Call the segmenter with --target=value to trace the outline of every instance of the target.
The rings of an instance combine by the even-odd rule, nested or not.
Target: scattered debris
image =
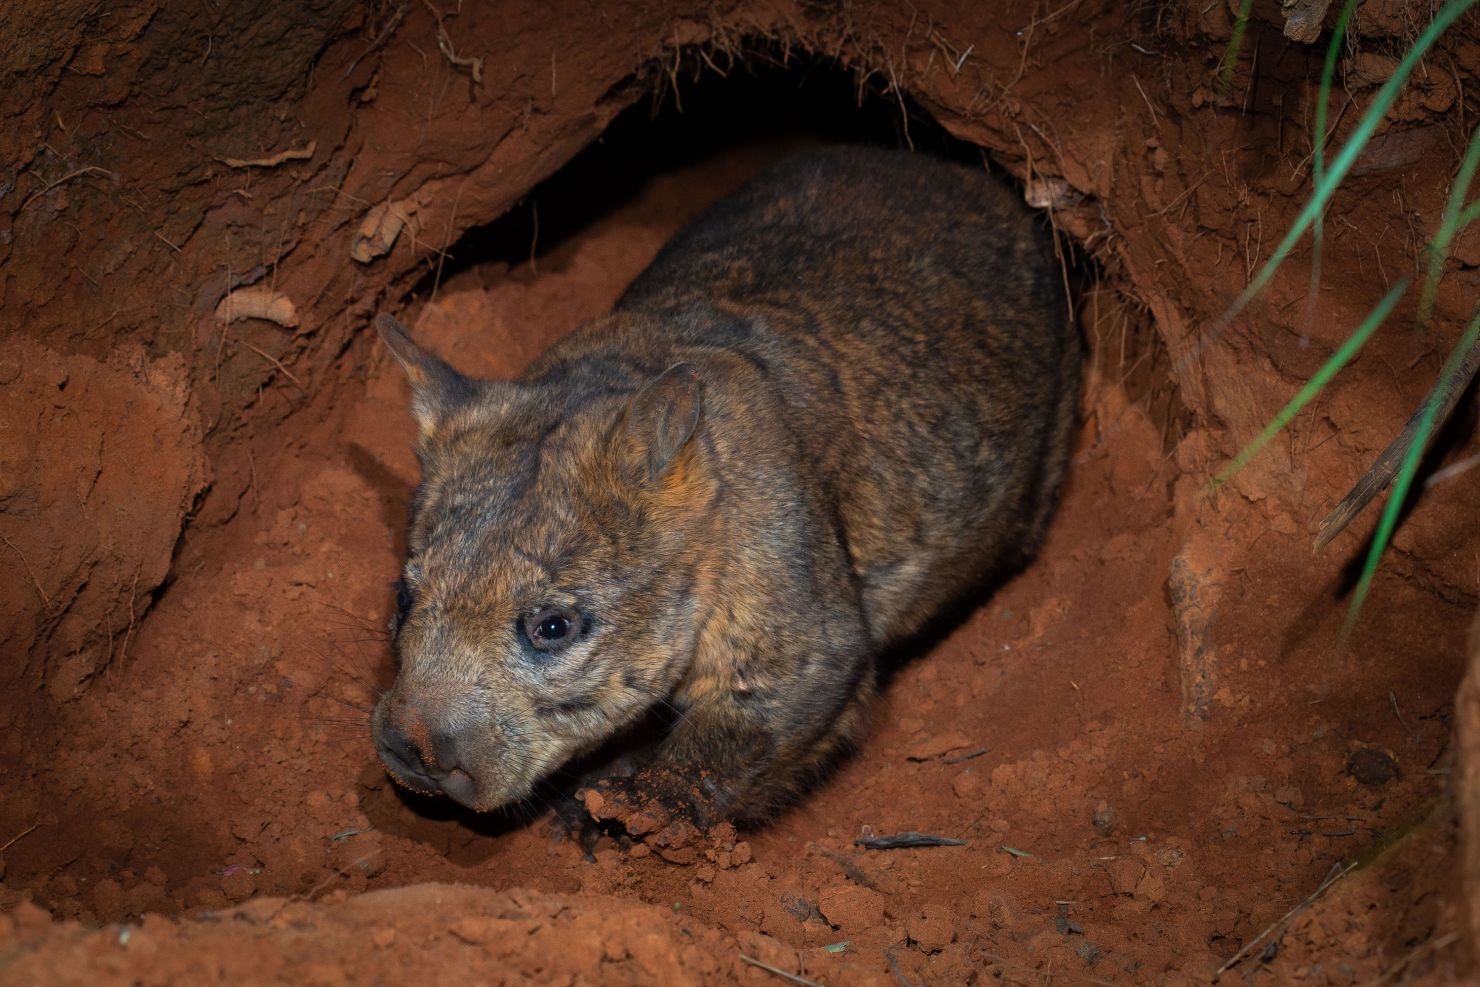
[[[955,765],[984,755],[990,752],[989,748],[984,747],[978,748],[959,754],[948,756],[943,759],[944,763],[950,765]]]
[[[823,987],[817,982],[789,973],[755,958],[742,953],[738,953],[739,958],[746,963],[756,967],[801,987]]]
[[[1342,879],[1358,865],[1354,861],[1350,863],[1336,863],[1315,891],[1249,942],[1218,968],[1214,975],[1215,979],[1234,967],[1260,943],[1277,931],[1282,931],[1294,917],[1311,905],[1333,885]]]
[[[383,203],[369,210],[356,230],[350,252],[352,259],[365,265],[388,252],[394,244],[414,213],[414,207],[404,201]]]
[[[854,841],[855,845],[868,849],[879,850],[949,846],[966,846],[968,841],[913,831],[907,831],[896,834],[876,836],[866,832]]]
[[[1114,808],[1105,800],[1101,800],[1095,807],[1092,817],[1092,825],[1102,834],[1108,836],[1112,834],[1116,828],[1118,821],[1118,815]]]
[[[827,858],[837,864],[845,876],[854,883],[873,891],[881,890],[876,880],[851,857],[845,854],[825,848],[821,848],[821,853]]]

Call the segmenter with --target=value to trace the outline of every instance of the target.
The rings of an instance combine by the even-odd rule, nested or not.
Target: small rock
[[[1166,889],[1166,879],[1159,868],[1147,868],[1135,886],[1135,896],[1153,902],[1159,902],[1165,897]]]
[[[229,868],[222,874],[220,882],[220,889],[227,899],[234,902],[242,901],[252,896],[257,891],[257,880],[251,869],[243,866],[238,865]]]
[[[976,904],[976,913],[978,917],[984,919],[997,928],[1013,926],[1019,919],[1019,909],[1015,901],[1009,896],[1000,892],[988,892]]]
[[[1109,836],[1114,832],[1118,821],[1118,815],[1112,806],[1105,800],[1101,800],[1095,807],[1092,817],[1092,822],[1095,828],[1103,835]]]
[[[682,845],[671,847],[658,847],[657,852],[660,857],[669,863],[682,866],[687,866],[695,863],[699,858],[700,852],[698,847],[690,845]]]
[[[817,905],[818,910],[830,925],[849,932],[860,932],[880,926],[884,923],[885,899],[881,894],[858,885],[849,883],[835,886],[825,890],[820,894]]]
[[[930,953],[938,953],[954,940],[954,932],[950,909],[946,906],[935,904],[927,904],[921,909],[921,913],[908,923],[907,933],[910,940],[914,941],[923,952]]]
[[[967,770],[955,776],[951,783],[952,789],[957,797],[966,800],[973,800],[982,792],[982,779],[975,771]]]
[[[732,851],[736,843],[736,831],[734,825],[728,822],[723,822],[709,828],[707,835],[710,844],[720,850],[725,851]]]
[[[1107,872],[1111,888],[1116,894],[1133,895],[1146,870],[1144,864],[1134,858],[1122,857],[1108,863]]]
[[[799,894],[784,893],[778,898],[783,909],[791,916],[799,922],[805,922],[814,917],[819,915],[818,908]]]
[[[1399,774],[1398,767],[1393,757],[1387,753],[1378,749],[1364,748],[1352,753],[1348,759],[1347,773],[1363,785],[1378,786],[1385,785]]]

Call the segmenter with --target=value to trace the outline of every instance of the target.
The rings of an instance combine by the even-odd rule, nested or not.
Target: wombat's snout
[[[434,715],[429,716],[415,705],[394,697],[388,697],[377,711],[372,728],[379,755],[392,776],[405,787],[426,794],[444,793],[466,807],[475,808],[477,786],[459,750],[466,749],[466,742],[456,727]]]

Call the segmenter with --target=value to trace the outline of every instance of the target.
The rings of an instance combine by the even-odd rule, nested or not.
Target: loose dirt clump
[[[1321,52],[1280,40],[1277,12],[1256,20],[1227,97],[1215,85],[1232,15],[1110,3],[994,10],[807,4],[777,12],[714,4],[703,19],[636,1],[611,10],[428,13],[426,6],[315,7],[296,34],[253,29],[302,73],[230,56],[245,81],[199,92],[158,53],[185,16],[170,3],[129,4],[116,39],[35,35],[61,53],[6,62],[27,89],[4,105],[38,135],[0,203],[0,309],[22,329],[0,351],[0,634],[7,660],[0,676],[0,979],[22,982],[384,982],[781,983],[767,967],[820,983],[1205,983],[1232,961],[1221,982],[1443,981],[1466,961],[1459,830],[1475,732],[1454,751],[1456,708],[1480,551],[1470,475],[1432,484],[1405,520],[1349,646],[1337,644],[1364,526],[1313,558],[1313,524],[1396,431],[1428,386],[1474,292],[1467,239],[1442,287],[1432,337],[1381,336],[1340,384],[1230,486],[1207,482],[1413,262],[1419,226],[1435,222],[1464,140],[1450,111],[1472,91],[1480,48],[1456,41],[1328,218],[1324,290],[1307,322],[1308,259],[1300,256],[1249,315],[1212,343],[1202,335],[1300,208],[1310,92]],[[367,713],[394,673],[386,631],[416,468],[403,376],[364,330],[377,308],[406,314],[417,337],[469,372],[506,378],[614,298],[687,218],[798,141],[904,138],[927,150],[963,156],[984,147],[1061,229],[1091,363],[1070,482],[1040,558],[919,654],[897,657],[860,749],[773,825],[684,844],[599,839],[590,860],[545,809],[477,817],[397,790],[374,759]],[[293,302],[296,323],[215,317],[230,290],[256,286]],[[174,144],[157,128],[188,113],[160,95],[168,74],[200,101],[193,131]],[[1364,51],[1401,50],[1407,21],[1364,10]],[[859,838],[914,832],[950,838],[952,845],[872,850]],[[1435,459],[1475,453],[1464,415]],[[662,83],[668,111],[619,114]],[[211,29],[196,40],[208,65],[232,35]],[[1431,167],[1403,165],[1421,143]],[[253,92],[234,112],[220,93]]]

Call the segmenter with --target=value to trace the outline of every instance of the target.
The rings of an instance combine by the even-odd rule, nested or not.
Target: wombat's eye
[[[582,633],[581,615],[571,607],[556,606],[543,608],[526,615],[522,620],[522,628],[531,645],[541,651],[556,652],[573,643]]]

